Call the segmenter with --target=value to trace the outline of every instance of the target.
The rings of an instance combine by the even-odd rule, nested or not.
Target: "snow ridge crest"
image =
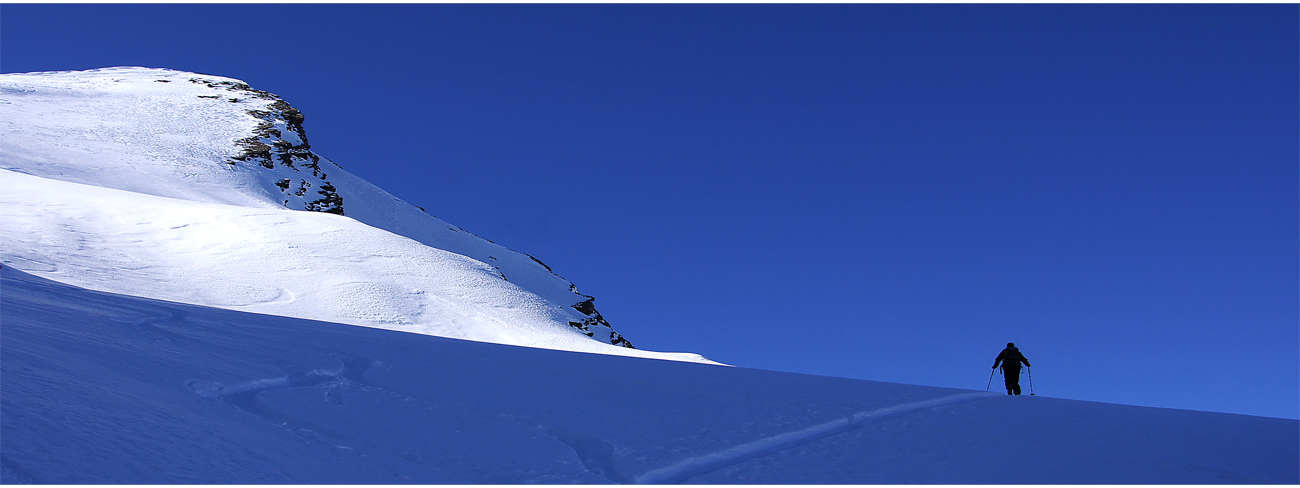
[[[168,206],[198,210],[205,226],[182,222],[189,217],[169,215],[179,227],[163,229],[138,219],[97,221],[102,225],[129,225],[142,245],[153,238],[174,246],[182,229],[216,228],[219,221],[238,228],[202,235],[191,233],[183,238],[212,239],[217,248],[241,235],[301,249],[320,248],[303,240],[320,240],[331,227],[318,220],[258,215],[250,209],[303,211],[337,215],[476,262],[450,266],[476,275],[486,268],[505,288],[484,296],[510,297],[511,303],[485,303],[456,296],[451,306],[405,277],[394,283],[390,264],[383,264],[383,277],[366,270],[370,259],[357,256],[295,256],[295,266],[313,266],[308,270],[291,270],[283,260],[240,276],[219,276],[248,292],[220,292],[220,301],[198,292],[158,291],[159,269],[200,265],[175,255],[151,257],[168,263],[139,263],[141,255],[86,256],[83,264],[66,261],[69,249],[39,246],[37,236],[25,235],[13,224],[12,245],[24,242],[37,246],[11,250],[0,248],[0,261],[37,275],[92,289],[265,313],[308,309],[306,302],[317,302],[316,310],[285,315],[503,343],[571,350],[591,349],[574,345],[572,335],[630,353],[635,349],[595,308],[594,300],[534,257],[509,249],[453,226],[343,170],[338,164],[313,152],[304,127],[305,115],[277,95],[231,78],[164,69],[120,67],[84,71],[0,74],[0,128],[7,136],[0,148],[0,169],[42,178],[206,204],[231,205],[245,209],[228,212],[212,207]],[[315,290],[297,275],[336,269],[339,259],[351,261],[346,281]],[[73,268],[85,271],[116,259],[139,276],[139,282],[69,273]],[[72,242],[105,229],[71,228],[85,223],[69,217],[67,226],[46,233]],[[94,192],[80,203],[116,201],[155,205],[161,201]],[[242,227],[268,221],[294,222],[295,235]],[[501,319],[523,310],[542,323],[527,325],[513,319],[503,335]],[[644,353],[648,357],[711,363],[696,354]],[[15,176],[5,177],[35,196],[43,184]],[[395,257],[403,252],[375,248],[374,253]],[[70,186],[51,187],[43,191],[70,192]],[[213,283],[191,283],[192,288],[212,287]],[[427,271],[413,270],[411,276],[430,276]],[[108,212],[108,206],[80,212]],[[421,251],[424,260],[442,258]],[[63,259],[64,272],[51,269]],[[348,226],[349,235],[367,233]],[[41,219],[34,213],[14,217]],[[437,279],[462,281],[454,275]],[[346,309],[342,316],[328,311]],[[374,243],[394,241],[376,237]]]

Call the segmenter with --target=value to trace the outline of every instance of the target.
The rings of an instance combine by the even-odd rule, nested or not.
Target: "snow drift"
[[[1300,483],[1300,423],[1292,420],[987,393],[490,344],[129,297],[79,289],[5,268],[0,270],[0,392],[0,481],[7,483],[781,483],[785,484],[1002,483]]]

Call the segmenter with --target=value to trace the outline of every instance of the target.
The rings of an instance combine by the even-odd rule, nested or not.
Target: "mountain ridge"
[[[485,264],[507,281],[546,300],[564,313],[552,319],[597,342],[634,350],[631,342],[616,331],[595,307],[594,300],[535,257],[509,249],[443,221],[357,177],[311,149],[304,124],[307,116],[279,97],[232,78],[156,68],[120,67],[84,71],[0,74],[0,103],[6,144],[0,150],[0,169],[42,177],[170,198],[258,208],[279,208],[337,214]],[[114,284],[79,281],[74,284],[96,288]]]

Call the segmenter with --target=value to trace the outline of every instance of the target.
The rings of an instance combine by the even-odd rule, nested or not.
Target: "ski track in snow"
[[[289,429],[307,442],[320,442],[339,449],[355,450],[354,446],[365,450],[387,453],[415,464],[438,469],[437,463],[419,454],[369,441],[311,422],[268,406],[258,399],[259,394],[272,390],[327,385],[332,383],[359,385],[367,389],[419,401],[433,401],[418,395],[412,395],[373,384],[364,379],[366,372],[381,363],[372,359],[345,353],[333,353],[334,357],[342,363],[341,369],[334,370],[314,369],[307,371],[293,371],[291,365],[282,365],[287,372],[286,376],[252,380],[227,386],[204,380],[190,380],[186,385],[197,394],[237,408]],[[607,441],[582,433],[560,430],[535,420],[519,418],[515,421],[555,439],[570,448],[589,472],[617,484],[628,484],[633,480],[620,472],[613,459],[614,446]],[[154,319],[146,319],[135,324],[148,327]]]
[[[155,317],[133,320],[111,319],[120,323],[128,323],[161,336],[168,341],[175,343],[180,343],[185,341],[184,336],[158,326],[157,323],[168,323],[177,324],[183,322],[188,314],[186,311],[175,308],[166,308],[162,310],[167,315],[160,317]]]
[[[348,446],[327,441],[321,437],[327,437],[343,443],[360,445],[368,449],[385,452],[418,464],[425,464],[417,456],[399,449],[389,449],[374,443],[362,441],[351,436],[311,423],[267,406],[257,399],[258,394],[270,390],[314,386],[330,383],[342,383],[347,382],[371,387],[363,378],[365,372],[375,364],[373,360],[349,354],[335,354],[342,364],[342,368],[336,371],[316,369],[308,371],[287,371],[287,376],[254,380],[227,386],[203,380],[190,380],[188,385],[195,393],[235,407],[291,429],[305,440],[325,443],[340,449],[354,449]]]
[[[892,406],[854,414],[848,417],[754,441],[723,450],[686,459],[669,466],[649,471],[635,478],[634,484],[679,484],[692,477],[709,473],[718,469],[772,453],[781,451],[819,439],[843,433],[858,428],[869,422],[897,416],[927,408],[942,406],[982,398],[990,398],[998,395],[985,392],[959,394],[928,400]]]
[[[234,407],[290,429],[308,442],[321,442],[340,449],[355,449],[347,444],[373,451],[384,452],[420,465],[435,467],[420,455],[403,450],[361,440],[329,428],[321,426],[267,406],[257,398],[259,394],[272,390],[323,385],[331,383],[348,383],[416,400],[427,399],[371,384],[364,379],[364,374],[379,363],[371,359],[344,353],[337,353],[333,356],[342,362],[342,368],[337,370],[287,371],[287,376],[252,380],[227,386],[204,380],[190,380],[186,385],[197,394]],[[558,441],[572,449],[587,471],[617,484],[627,484],[633,482],[631,477],[620,472],[613,458],[614,446],[606,441],[583,433],[560,430],[533,419],[518,418],[514,421],[534,429]],[[152,322],[160,319],[144,319],[133,324],[153,330]]]
[[[544,424],[537,420],[524,418],[516,418],[517,422],[535,429],[572,449],[587,472],[601,477],[615,484],[633,484],[633,478],[625,474],[614,459],[614,452],[617,447],[605,440],[585,433],[560,429]]]
[[[757,440],[723,450],[682,460],[670,466],[652,470],[635,477],[625,474],[613,457],[615,446],[605,440],[582,433],[560,430],[530,418],[516,418],[516,422],[526,425],[555,439],[573,449],[587,471],[617,484],[679,484],[693,477],[706,474],[721,468],[862,427],[870,422],[898,416],[919,410],[997,396],[986,392],[974,392],[897,405],[858,413],[818,425]],[[429,465],[427,461],[417,454],[355,439],[351,436],[298,418],[267,406],[257,399],[258,395],[269,390],[322,385],[329,383],[350,383],[415,399],[420,398],[373,385],[364,380],[365,373],[377,363],[370,359],[348,354],[336,354],[343,367],[337,370],[287,371],[286,376],[253,380],[228,386],[202,380],[190,380],[188,385],[196,394],[222,402],[289,428],[308,441],[323,442],[341,449],[353,449],[349,444],[369,450],[385,452],[416,464]],[[147,319],[137,324],[149,328],[153,319]]]

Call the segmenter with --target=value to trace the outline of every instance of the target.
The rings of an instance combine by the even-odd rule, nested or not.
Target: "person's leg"
[[[1018,382],[1020,370],[1018,369],[1004,369],[1008,394],[1021,395],[1021,390]]]

